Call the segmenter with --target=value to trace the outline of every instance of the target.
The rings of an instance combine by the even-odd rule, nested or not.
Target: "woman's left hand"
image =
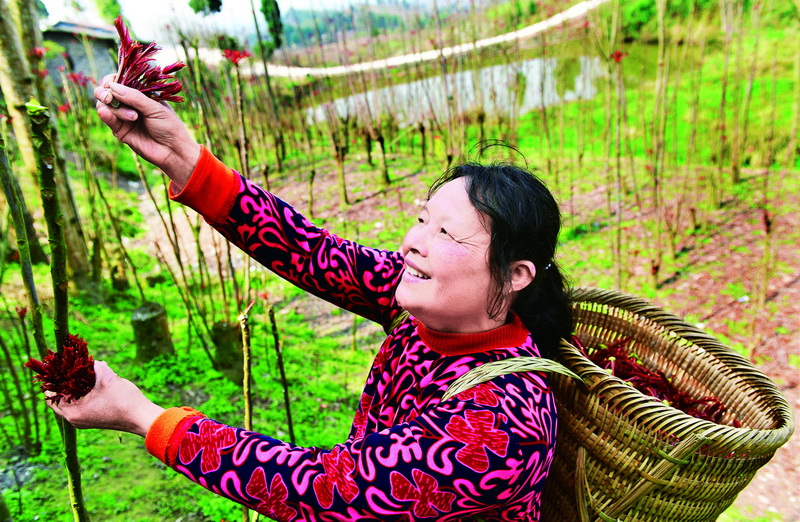
[[[96,380],[94,388],[85,396],[76,401],[68,402],[62,399],[59,404],[46,401],[51,408],[76,428],[85,429],[91,428],[117,430],[145,436],[152,423],[164,409],[146,398],[139,388],[129,380],[121,378],[104,361],[96,361],[94,365]]]

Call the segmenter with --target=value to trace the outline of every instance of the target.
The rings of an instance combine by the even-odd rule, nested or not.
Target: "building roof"
[[[67,20],[61,20],[43,29],[43,33],[50,32],[58,32],[89,36],[97,39],[112,40],[116,41],[118,37],[117,31],[113,25],[100,25]]]

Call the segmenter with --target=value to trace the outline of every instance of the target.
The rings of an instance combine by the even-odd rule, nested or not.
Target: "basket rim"
[[[776,427],[766,429],[729,426],[694,417],[674,407],[666,405],[632,387],[629,383],[609,373],[592,362],[567,340],[562,340],[557,359],[583,379],[591,393],[612,393],[614,403],[638,405],[644,404],[653,411],[655,420],[639,419],[632,421],[643,426],[663,424],[663,418],[670,417],[669,430],[681,438],[691,433],[701,431],[715,439],[730,440],[736,448],[745,447],[749,441],[757,440],[764,453],[775,450],[787,442],[794,431],[794,418],[791,406],[775,384],[760,370],[748,360],[720,342],[716,338],[642,298],[614,290],[586,287],[573,289],[570,296],[573,306],[578,306],[583,302],[610,306],[644,318],[704,350],[727,367],[740,366],[748,374],[742,377],[746,383],[754,386],[776,422]]]

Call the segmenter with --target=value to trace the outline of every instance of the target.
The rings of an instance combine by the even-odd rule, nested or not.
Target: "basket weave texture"
[[[747,360],[697,328],[639,298],[607,290],[577,289],[572,293],[576,334],[587,349],[631,338],[626,350],[637,355],[646,367],[664,372],[679,389],[696,397],[716,396],[729,408],[721,425],[689,416],[646,395],[592,363],[571,344],[563,342],[557,360],[581,377],[584,383],[555,372],[550,377],[558,407],[559,428],[556,454],[542,497],[542,521],[713,521],[731,504],[756,473],[791,436],[794,426],[791,408],[776,386]],[[739,429],[729,425],[735,418],[741,423]]]

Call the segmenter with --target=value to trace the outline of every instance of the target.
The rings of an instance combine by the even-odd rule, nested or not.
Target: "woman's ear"
[[[531,261],[525,260],[519,260],[521,261],[516,261],[511,264],[511,285],[512,291],[517,292],[528,286],[533,280],[536,274],[536,270],[535,266]]]

